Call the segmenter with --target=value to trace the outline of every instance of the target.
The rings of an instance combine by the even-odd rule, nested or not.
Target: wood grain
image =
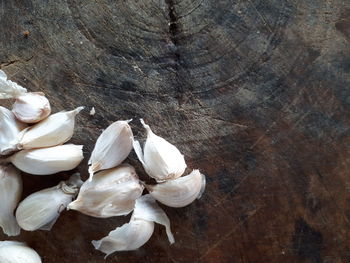
[[[33,91],[44,91],[51,101],[54,112],[82,105],[96,108],[96,116],[90,117],[87,110],[80,115],[72,142],[84,145],[85,160],[77,169],[87,178],[86,163],[95,141],[102,129],[115,120],[134,118],[132,126],[137,137],[144,138],[144,133],[137,119],[143,117],[153,127],[154,131],[179,147],[184,154],[190,168],[200,168],[207,176],[207,188],[203,198],[182,209],[164,208],[171,221],[176,243],[169,245],[163,228],[158,225],[150,241],[137,251],[112,254],[106,262],[344,262],[350,262],[350,211],[349,207],[350,191],[349,109],[350,97],[350,2],[341,0],[320,1],[278,0],[215,1],[211,0],[90,0],[45,1],[41,0],[0,0],[0,65],[9,77]],[[90,240],[101,238],[114,228],[128,221],[128,217],[96,219],[71,211],[63,213],[51,232],[22,232],[16,240],[25,241],[39,252],[45,263],[68,262],[104,262],[103,254],[93,249]],[[40,189],[54,185],[70,174],[69,173],[43,177],[24,175],[25,196]],[[128,162],[136,166],[142,179],[147,177],[133,153]]]

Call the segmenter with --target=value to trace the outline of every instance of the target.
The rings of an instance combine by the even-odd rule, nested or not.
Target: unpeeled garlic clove
[[[45,189],[31,194],[20,203],[16,211],[16,219],[21,228],[28,231],[34,231],[39,229],[44,230],[50,230],[58,218],[60,214],[74,198],[78,192],[82,182],[79,174],[73,174],[69,180],[60,182],[57,186]]]
[[[2,228],[4,233],[9,236],[17,236],[20,232],[20,228],[18,224],[14,215],[14,211],[17,206],[22,194],[22,181],[20,173],[21,172],[11,165],[0,165],[0,219],[0,225]]]
[[[141,196],[144,188],[140,183],[134,168],[130,165],[124,164],[112,169],[105,170],[95,174],[91,181],[85,181],[81,188],[77,199],[68,205],[68,209],[76,210],[89,216],[106,218],[107,217],[117,216],[129,214],[134,208],[135,200]]]
[[[139,141],[134,141],[133,143],[134,149],[139,159],[143,165],[148,175],[160,182],[180,177],[184,172],[187,166],[185,162],[184,157],[176,147],[164,139],[154,134],[148,125],[144,123],[143,119],[140,119],[141,123],[147,131],[147,139],[145,143],[143,153]]]
[[[105,258],[111,254],[118,251],[128,251],[135,250],[142,246],[149,240],[152,235],[154,231],[154,222],[150,221],[141,220],[137,220],[133,219],[128,223],[124,224],[123,226],[119,227],[112,231],[105,237],[100,240],[91,241],[96,250],[100,250],[102,252],[106,254]]]
[[[105,258],[109,255],[117,251],[123,251],[136,250],[147,242],[153,234],[154,228],[154,222],[162,224],[166,227],[168,238],[171,244],[174,243],[174,238],[170,229],[170,222],[164,211],[159,207],[153,198],[149,195],[144,195],[136,200],[135,208],[129,223],[117,228],[109,233],[109,235],[97,241],[92,241],[92,243],[96,249],[101,251],[106,254]]]
[[[67,171],[76,168],[83,159],[82,145],[64,144],[66,145],[61,145],[47,148],[43,148],[27,150],[23,150],[18,152],[4,160],[1,160],[1,162],[12,162],[16,167],[22,171],[35,175],[47,175],[57,173],[63,171]]]
[[[16,83],[12,81],[7,79],[7,76],[5,72],[1,70],[0,71],[0,99],[5,99],[16,98],[21,95],[27,92],[27,89],[24,88]]]
[[[158,201],[168,206],[173,207],[183,207],[188,205],[193,202],[196,198],[199,199],[204,191],[205,187],[205,176],[198,171],[200,170],[193,170],[189,175],[185,176],[159,184],[146,186],[147,189],[154,198]]]
[[[33,126],[29,127],[25,130],[23,130],[19,136],[19,141],[17,145],[17,149],[28,149],[48,147],[57,145],[62,144],[66,142],[73,136],[75,123],[75,116],[85,107],[79,107],[74,110],[70,111],[65,111],[53,114],[37,124]]]
[[[0,262],[3,263],[40,263],[42,262],[40,257],[36,251],[26,245],[25,243],[13,241],[0,241]]]
[[[90,176],[89,180],[91,181],[94,173],[98,171],[115,167],[123,162],[127,157],[132,150],[133,134],[128,123],[132,120],[127,121],[118,121],[113,123],[105,130],[102,133],[97,140],[89,162],[89,172]]]
[[[50,104],[44,93],[40,92],[28,92],[30,93],[25,93],[17,97],[12,109],[13,112],[18,120],[27,123],[35,123],[40,121],[44,119],[51,114],[51,109]]]
[[[135,219],[151,221],[155,222],[162,225],[166,228],[166,233],[169,241],[172,245],[175,241],[170,227],[170,221],[165,212],[160,208],[156,202],[156,200],[149,194],[147,194],[142,196],[136,200],[135,206],[133,214],[133,218]]]
[[[12,141],[15,141],[20,132],[27,126],[17,120],[16,119],[13,113],[9,110],[5,108],[0,106],[0,155],[6,155],[17,149],[12,145]]]

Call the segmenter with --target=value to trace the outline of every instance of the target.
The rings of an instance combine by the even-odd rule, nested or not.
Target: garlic
[[[204,191],[205,187],[205,176],[198,171],[200,170],[193,170],[189,175],[172,180],[159,184],[150,186],[146,186],[147,189],[154,198],[158,201],[168,206],[173,207],[183,207],[188,205],[193,202],[196,198],[199,199]]]
[[[129,223],[127,223],[120,227],[118,227],[113,231],[112,231],[105,237],[100,240],[91,241],[96,250],[99,250],[106,254],[105,259],[111,254],[117,251],[128,251],[135,250],[142,246],[149,240],[152,235],[154,231],[154,222],[150,221],[132,219]]]
[[[36,175],[47,175],[69,170],[73,169],[79,165],[83,158],[82,145],[65,144],[67,145],[61,145],[48,148],[43,148],[27,150],[23,150],[18,152],[4,160],[1,160],[0,163],[12,162],[17,168],[24,172]]]
[[[166,227],[168,238],[171,244],[175,242],[170,229],[170,222],[164,211],[159,207],[153,198],[149,195],[145,195],[136,200],[135,209],[129,223],[117,228],[109,233],[109,235],[97,241],[92,241],[92,243],[96,249],[101,251],[106,254],[105,258],[109,255],[117,251],[125,251],[136,250],[148,241],[153,233],[154,229],[154,222],[162,224]]]
[[[51,114],[51,109],[50,104],[44,93],[40,92],[28,92],[30,93],[25,93],[17,97],[12,109],[13,112],[18,120],[27,123],[35,123],[40,121],[44,119]]]
[[[11,142],[16,139],[21,130],[25,128],[27,126],[26,125],[19,122],[11,111],[5,108],[0,106],[0,154],[3,155],[9,154],[12,151],[16,150],[16,148],[12,146]]]
[[[142,196],[136,200],[136,202],[133,214],[134,219],[152,221],[162,225],[166,228],[166,233],[169,241],[172,245],[175,241],[173,235],[170,228],[170,221],[165,212],[160,208],[156,202],[156,200],[149,194]]]
[[[44,230],[50,230],[58,218],[60,214],[74,198],[78,192],[79,188],[83,183],[80,179],[80,174],[75,174],[70,177],[68,181],[62,181],[57,186],[45,189],[31,194],[20,203],[16,211],[16,219],[21,228],[28,231],[34,231],[39,229]]]
[[[140,119],[141,123],[147,131],[147,139],[144,148],[144,152],[143,154],[139,141],[134,141],[133,143],[134,149],[139,159],[143,165],[148,175],[160,182],[180,177],[184,172],[187,166],[185,162],[184,157],[176,147],[168,142],[164,139],[158,136],[153,133],[149,126],[144,123],[143,119]]]
[[[113,123],[105,130],[102,133],[97,140],[93,151],[90,159],[88,163],[90,165],[89,170],[90,177],[89,180],[91,181],[94,173],[98,171],[115,167],[123,162],[127,157],[132,150],[133,134],[131,129],[128,124],[131,120],[126,121],[118,121]]]
[[[16,83],[10,80],[7,80],[7,76],[5,72],[1,70],[0,71],[0,99],[6,99],[15,98],[27,92],[27,90]]]
[[[12,110],[18,120],[27,123],[34,123],[39,121],[47,117],[51,112],[50,104],[43,92],[31,92],[27,93],[27,89],[24,88],[12,81],[7,79],[7,75],[4,71],[0,70],[0,99],[6,99],[15,98],[16,100],[13,106]]]
[[[95,115],[96,112],[94,107],[92,107],[89,113],[91,116]]]
[[[27,128],[27,129],[22,131],[18,137],[20,138],[19,142],[17,145],[17,149],[29,149],[47,147],[58,145],[67,142],[73,135],[75,123],[75,116],[85,107],[79,107],[74,110],[66,112],[67,111],[60,112],[52,115],[35,125]]]
[[[4,166],[0,165],[0,219],[0,225],[6,235],[11,236],[15,236],[20,234],[20,228],[17,223],[16,219],[14,215],[14,211],[21,197],[22,191],[22,181],[20,173],[21,172],[11,165]]]
[[[141,196],[143,191],[144,187],[140,184],[134,168],[130,165],[124,164],[112,169],[105,170],[95,174],[91,181],[85,181],[81,188],[77,199],[68,205],[68,209],[76,210],[87,215],[104,218],[129,214],[134,208],[135,200]]]
[[[0,262],[3,263],[40,263],[42,262],[40,257],[36,251],[29,247],[24,243],[13,241],[0,241]]]

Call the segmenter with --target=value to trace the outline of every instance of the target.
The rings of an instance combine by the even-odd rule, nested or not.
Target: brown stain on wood
[[[115,120],[135,118],[132,124],[136,137],[142,138],[144,132],[137,119],[143,116],[155,132],[177,145],[184,154],[190,168],[200,168],[207,176],[207,188],[203,198],[184,208],[174,209],[163,206],[171,221],[176,243],[169,246],[163,227],[157,226],[151,240],[137,251],[116,253],[107,258],[109,262],[349,262],[349,166],[349,127],[350,77],[349,16],[350,4],[345,1],[214,1],[210,0],[158,1],[89,1],[76,0],[47,2],[40,0],[2,1],[0,5],[0,66],[11,78],[31,90],[45,92],[50,100],[54,112],[83,105],[96,108],[96,113],[92,118],[87,110],[80,114],[77,120],[76,132],[71,142],[84,145],[85,160],[77,169],[87,178],[86,164],[95,141],[102,129]],[[51,231],[23,232],[16,240],[24,241],[37,250],[46,263],[67,262],[105,262],[102,253],[94,250],[90,241],[101,238],[117,227],[128,221],[129,217],[103,219],[91,218],[73,211],[65,211]],[[51,186],[68,177],[69,172],[44,177],[24,175],[24,197],[33,192]],[[133,153],[127,160],[137,168],[142,179],[147,177]],[[1,234],[1,239],[9,239]]]

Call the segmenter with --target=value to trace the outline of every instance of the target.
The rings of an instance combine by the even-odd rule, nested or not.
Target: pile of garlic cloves
[[[196,169],[184,176],[187,166],[184,157],[176,147],[163,138],[155,134],[143,119],[139,119],[147,134],[143,149],[139,141],[135,140],[130,124],[132,120],[121,120],[113,122],[103,131],[97,139],[86,168],[89,178],[83,182],[78,174],[74,174],[66,181],[61,181],[58,185],[33,193],[20,202],[22,191],[21,172],[42,176],[75,169],[83,159],[82,145],[67,144],[73,135],[76,117],[83,107],[51,114],[51,107],[48,99],[40,92],[29,92],[24,88],[7,78],[6,74],[0,70],[0,99],[15,99],[12,110],[0,106],[0,198],[5,201],[0,203],[0,226],[6,235],[15,236],[20,234],[20,228],[27,231],[50,230],[63,210],[75,210],[92,217],[103,218],[131,215],[129,222],[113,230],[106,236],[97,241],[92,241],[93,246],[108,256],[117,251],[135,250],[144,245],[152,236],[155,223],[163,225],[170,244],[175,242],[170,226],[170,220],[157,202],[167,206],[177,208],[186,206],[200,198],[205,188],[205,176]],[[124,162],[133,149],[148,176],[155,180],[153,186],[140,180],[134,167]],[[36,257],[35,252],[21,243],[0,243],[0,257],[15,248],[36,258],[33,262],[41,262],[40,257]],[[143,195],[144,191],[149,192]]]

